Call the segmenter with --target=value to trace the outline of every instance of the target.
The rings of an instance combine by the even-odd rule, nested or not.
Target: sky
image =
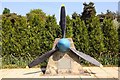
[[[18,14],[21,15],[25,16],[26,14],[30,12],[30,10],[35,9],[42,9],[43,11],[44,12],[48,15],[53,15],[54,13],[57,19],[57,23],[59,20],[60,10],[61,4],[65,4],[66,12],[66,14],[71,16],[73,13],[74,12],[76,12],[80,14],[82,13],[83,9],[84,5],[83,7],[83,2],[1,2],[0,5],[1,5],[0,8],[0,14],[2,14],[2,12],[4,9],[5,8],[9,8],[12,14],[13,12]],[[108,8],[110,11],[114,11],[114,12],[118,11],[118,2],[93,2],[95,3],[95,7],[97,14],[101,13],[101,12],[105,13]]]

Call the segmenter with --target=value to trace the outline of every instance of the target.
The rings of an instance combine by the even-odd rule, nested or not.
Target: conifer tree
[[[74,22],[73,27],[73,38],[75,45],[78,50],[87,54],[89,53],[89,41],[88,36],[87,27],[85,25],[84,21],[80,21],[82,20],[78,17],[75,19],[73,19],[73,24]]]
[[[86,24],[87,22],[86,21],[90,18],[95,16],[96,14],[96,12],[95,7],[93,2],[88,3],[90,4],[84,3],[83,4],[84,6],[82,14],[81,19],[85,21]]]
[[[118,42],[119,46],[118,44],[119,48],[118,47],[119,51],[118,58],[119,58],[118,63],[118,67],[120,67],[120,57],[119,59],[120,55],[120,27],[119,25],[118,31],[119,43]]]
[[[3,13],[4,14],[9,14],[10,12],[11,11],[7,8],[4,8]]]
[[[45,45],[43,46],[47,49],[44,50],[48,50],[52,49],[53,43],[56,37],[57,39],[60,34],[60,28],[57,24],[56,20],[55,15],[50,16],[49,14],[46,19],[45,28],[46,29],[42,32],[45,32],[44,37],[44,39]]]
[[[39,55],[43,54],[45,52],[43,48],[40,47],[44,47],[44,43],[45,35],[44,37],[45,32],[42,31],[45,31],[45,26],[46,18],[46,14],[40,9],[35,9],[33,10],[32,10],[28,13],[26,14],[27,18],[27,22],[28,26],[29,30],[28,28],[29,32],[28,30],[29,34],[28,32],[29,38],[29,46],[28,46],[30,50],[30,55],[31,53],[32,57],[36,57],[35,58]]]
[[[75,11],[72,15],[72,19],[77,19],[75,18],[79,17],[81,16],[77,13]]]
[[[102,28],[105,38],[104,40],[105,46],[108,50],[109,53],[109,51],[113,53],[113,52],[116,53],[118,52],[118,33],[115,26],[113,25],[113,21],[110,19],[104,19]]]
[[[29,60],[27,56],[26,53],[28,53],[25,49],[28,45],[26,44],[28,39],[26,34],[27,30],[27,26],[26,22],[27,22],[25,17],[15,14],[6,14],[1,16],[3,17],[2,21],[3,25],[2,26],[2,38],[3,44],[2,43],[3,48],[2,46],[3,53],[2,51],[3,60],[3,64],[15,64],[19,66],[20,64],[22,67],[24,61],[23,59],[27,60],[25,61]],[[25,58],[26,56],[27,58]],[[4,57],[5,56],[7,57]]]
[[[40,9],[34,9],[32,10],[28,13],[26,14],[28,22],[28,24],[32,27],[33,26],[33,27],[38,26],[44,26],[45,24],[46,18],[46,14]],[[31,25],[32,25],[32,26],[31,26]]]
[[[66,37],[68,38],[72,38],[73,36],[73,28],[72,23],[72,19],[70,19],[70,18],[67,14],[66,19]]]
[[[89,39],[90,47],[90,51],[93,56],[95,56],[95,55],[98,56],[98,53],[99,54],[104,52],[105,51],[104,42],[103,43],[104,38],[100,24],[99,18],[97,17],[93,17],[89,19],[88,22],[87,26],[88,28]],[[97,54],[97,55],[96,55],[96,54]]]
[[[118,42],[119,46],[119,54],[120,52],[120,24],[118,30],[118,34],[119,44]]]

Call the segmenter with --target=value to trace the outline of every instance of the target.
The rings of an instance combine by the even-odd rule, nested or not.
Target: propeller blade
[[[49,50],[51,51],[47,52],[33,61],[27,66],[30,68],[37,65],[42,62],[48,58],[54,53],[58,50],[56,49],[52,49],[54,50]]]
[[[71,51],[80,57],[84,59],[93,64],[97,66],[102,67],[102,64],[97,61],[97,60],[93,58],[88,55],[78,51],[76,49],[70,48]]]
[[[66,26],[66,19],[65,6],[63,4],[61,8],[60,19],[60,23],[59,23],[61,27],[62,31],[62,38],[65,38],[65,34]]]

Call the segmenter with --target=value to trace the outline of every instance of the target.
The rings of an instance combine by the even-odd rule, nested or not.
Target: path
[[[100,80],[100,78],[108,78],[112,78],[112,80],[116,80],[117,77],[118,79],[118,72],[120,75],[119,71],[120,73],[120,68],[118,71],[118,67],[105,67],[101,68],[97,67],[82,67],[91,73],[89,74],[92,76],[87,76],[73,75],[59,76],[43,76],[41,71],[40,68],[35,68],[25,69],[27,68],[23,69],[1,69],[0,72],[0,79],[5,78],[80,78],[82,80],[84,80],[82,78],[99,78],[99,79]]]

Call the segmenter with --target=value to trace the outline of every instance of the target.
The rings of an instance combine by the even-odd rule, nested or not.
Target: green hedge
[[[55,38],[61,37],[61,31],[60,27],[57,23],[56,20],[55,15],[47,15],[39,9],[35,9],[33,10],[32,10],[25,16],[18,15],[13,13],[5,14],[1,15],[2,17],[2,27],[1,31],[2,35],[2,45],[2,51],[1,56],[2,54],[2,60],[3,68],[8,67],[10,67],[5,65],[11,65],[11,63],[13,67],[24,67],[34,59],[43,54],[47,51],[51,50],[54,42]],[[85,53],[90,55],[95,58],[99,61],[104,65],[117,65],[118,63],[118,33],[112,22],[112,20],[106,19],[105,19],[103,23],[100,23],[98,17],[92,17],[92,18],[88,20],[88,24],[86,25],[83,20],[80,19],[78,15],[77,17],[71,19],[68,15],[67,18],[67,31],[66,36],[68,37],[72,37],[77,50],[78,50]],[[89,63],[83,60],[81,60],[81,63],[84,65],[90,65]]]

